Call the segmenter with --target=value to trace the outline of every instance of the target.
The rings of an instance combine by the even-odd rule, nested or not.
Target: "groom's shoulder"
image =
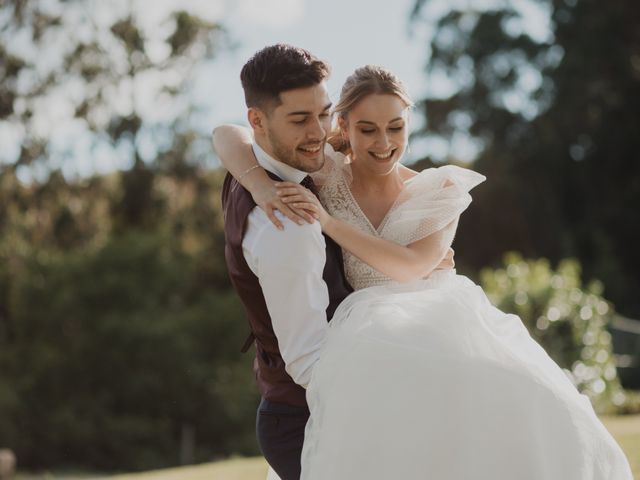
[[[298,239],[314,239],[323,238],[320,224],[316,221],[311,224],[305,222],[301,224],[297,224],[276,210],[274,213],[284,227],[281,231],[271,221],[263,210],[256,206],[249,214],[249,222],[258,230],[260,235],[271,237],[284,241]]]
[[[319,222],[298,224],[290,220],[279,212],[275,212],[284,227],[282,231],[274,226],[264,211],[256,206],[249,215],[247,229],[245,235],[245,240],[254,245],[264,254],[275,254],[279,252],[285,253],[289,252],[293,255],[298,254],[314,253],[319,249],[324,249],[325,243]]]

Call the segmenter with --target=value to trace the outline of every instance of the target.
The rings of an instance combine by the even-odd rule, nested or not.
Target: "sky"
[[[428,92],[430,96],[447,97],[457,89],[449,79],[434,77],[428,83],[425,71],[429,56],[432,27],[424,21],[412,25],[409,18],[416,0],[229,0],[224,3],[222,21],[239,43],[239,48],[231,52],[224,52],[209,66],[204,69],[195,91],[199,101],[212,106],[208,120],[214,125],[220,122],[244,122],[246,111],[239,81],[239,73],[244,62],[256,51],[269,44],[284,42],[305,48],[332,65],[332,75],[328,83],[330,95],[333,101],[337,100],[342,83],[355,68],[367,64],[375,64],[387,67],[402,79],[414,100],[423,99]],[[537,41],[549,40],[548,14],[542,4],[525,0],[507,0],[522,16],[505,25],[517,35],[524,31]],[[453,6],[464,6],[482,9],[503,4],[500,0],[430,0],[421,15],[425,18],[436,18]],[[473,150],[461,140],[456,156],[462,159],[473,156]],[[523,78],[531,84],[522,86],[526,90],[532,90],[541,79],[532,74]],[[432,143],[428,147],[442,150],[442,146]],[[524,109],[522,105],[514,104],[513,109]]]
[[[245,61],[255,52],[267,45],[282,42],[305,48],[332,65],[332,75],[328,83],[329,91],[333,101],[337,100],[342,83],[355,68],[367,64],[382,65],[392,70],[404,81],[413,97],[418,99],[424,91],[425,40],[408,34],[409,16],[415,0],[347,0],[242,0],[227,3],[228,9],[221,19],[239,43],[239,47],[231,52],[224,52],[209,66],[205,69],[196,89],[198,98],[212,105],[210,117],[212,124],[223,122],[244,122],[246,110],[239,80],[239,73]],[[215,86],[207,88],[212,82],[215,78]]]
[[[160,58],[168,54],[165,39],[171,32],[171,23],[166,21],[167,15],[177,9],[185,9],[209,21],[221,23],[229,33],[233,48],[220,50],[212,61],[201,63],[193,73],[190,95],[200,111],[192,119],[195,128],[206,135],[216,126],[225,123],[246,124],[246,109],[239,79],[240,70],[251,55],[266,45],[282,42],[305,48],[332,65],[332,74],[327,86],[332,100],[337,101],[342,83],[357,67],[367,64],[386,66],[402,79],[414,101],[427,96],[447,97],[457,89],[451,79],[436,76],[427,82],[426,70],[431,33],[425,21],[411,27],[410,15],[416,0],[108,0],[86,0],[84,7],[94,21],[108,26],[124,12],[132,10],[148,38],[150,55]],[[51,167],[60,167],[66,176],[82,176],[128,168],[132,156],[118,154],[109,149],[92,149],[81,120],[73,118],[74,105],[84,90],[76,85],[59,85],[48,98],[39,100],[37,119],[30,127],[0,122],[0,162],[15,161],[26,128],[35,128],[38,135],[47,138],[51,147],[74,152],[59,165],[50,159]],[[141,77],[109,93],[115,113],[126,117],[134,106],[145,120],[154,121],[173,114],[172,108],[158,102],[155,93],[162,84],[162,75],[177,75],[176,71],[168,71],[157,78]],[[481,147],[466,135],[454,136],[450,142],[438,137],[423,137],[411,143],[405,162],[427,156],[443,160],[450,156],[462,161],[471,161]],[[549,29],[544,20],[544,13],[529,0],[507,0],[523,13],[522,20],[515,19],[509,26],[517,34],[524,29],[543,40]],[[28,54],[45,70],[62,57],[59,51],[72,43],[63,34]],[[454,5],[478,8],[489,8],[504,0],[430,0],[424,18],[434,19]],[[82,12],[68,9],[64,11],[66,21],[75,26],[73,35],[79,38],[90,34],[90,25],[75,16]],[[24,182],[47,174],[20,166],[19,175]],[[21,37],[12,36],[12,48],[28,50],[28,31]],[[419,128],[423,120],[417,113],[411,117],[412,128]],[[541,79],[533,72],[528,78],[532,89]],[[42,0],[43,4],[49,4],[64,8],[60,0]],[[149,159],[159,146],[148,145]],[[519,108],[519,95],[513,95],[514,108]]]
[[[428,41],[423,37],[409,35],[409,16],[415,0],[112,0],[105,2],[98,0],[87,0],[86,8],[90,8],[92,21],[108,26],[130,9],[150,40],[150,54],[161,57],[167,53],[162,38],[166,38],[167,13],[183,8],[213,22],[219,22],[228,30],[233,48],[220,50],[211,62],[204,62],[193,72],[191,94],[199,110],[194,127],[205,134],[222,123],[245,123],[246,109],[239,79],[240,69],[253,53],[267,45],[282,42],[305,48],[332,65],[332,74],[327,86],[332,100],[337,101],[342,83],[355,68],[367,64],[383,65],[396,73],[405,83],[412,97],[417,100],[424,95],[424,68]],[[67,177],[82,176],[128,168],[129,155],[118,155],[107,149],[90,150],[88,139],[79,120],[73,118],[73,105],[82,89],[73,85],[60,85],[50,97],[39,102],[37,120],[30,126],[0,124],[0,143],[5,145],[0,154],[0,162],[14,162],[26,128],[36,129],[38,135],[48,138],[51,147],[64,149],[68,148],[75,153],[60,164],[52,159],[50,166],[61,168]],[[138,112],[146,119],[161,118],[171,112],[151,98],[155,89],[137,82],[126,91],[112,93],[112,104],[117,114],[127,115],[131,108],[129,100],[135,94]],[[42,50],[29,50],[29,32],[22,32],[23,36],[13,36],[11,48],[27,53],[42,69],[53,68],[65,43],[72,44],[60,36],[44,45]],[[83,11],[67,9],[64,14],[68,23],[78,26],[73,33],[78,38],[89,35],[88,24],[79,18]],[[46,176],[47,172],[21,167],[18,173],[23,181]],[[52,11],[63,7],[59,0],[42,0],[43,4],[51,4]]]
[[[238,48],[220,53],[213,63],[202,68],[194,89],[197,104],[211,106],[203,120],[207,132],[221,123],[235,123],[246,124],[246,109],[239,79],[240,70],[251,55],[266,45],[282,42],[305,48],[332,65],[332,75],[327,83],[331,101],[336,102],[343,82],[356,68],[368,64],[382,65],[394,72],[405,84],[414,102],[424,98],[427,92],[443,96],[453,93],[454,87],[447,81],[433,82],[427,85],[425,70],[427,64],[431,31],[427,23],[411,26],[410,15],[416,0],[322,0],[239,0],[225,2],[224,14],[220,18],[238,44]],[[450,144],[441,138],[423,138],[412,143],[402,162],[407,163],[428,155],[435,159],[444,159],[452,153],[460,160],[473,160],[480,146],[473,143],[466,137],[460,137]],[[433,14],[447,8],[451,2],[431,1],[430,7]],[[411,119],[411,126],[416,129],[424,121],[420,115],[414,114]]]

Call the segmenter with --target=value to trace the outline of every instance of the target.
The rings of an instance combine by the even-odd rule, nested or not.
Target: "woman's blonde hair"
[[[405,86],[397,76],[384,67],[372,65],[367,65],[357,69],[346,80],[342,88],[340,98],[333,111],[338,118],[346,119],[347,114],[364,98],[372,94],[390,94],[398,96],[408,107],[412,107],[413,103],[408,94]],[[328,141],[335,150],[346,154],[350,153],[350,147],[349,140],[342,135],[338,125],[328,136]]]

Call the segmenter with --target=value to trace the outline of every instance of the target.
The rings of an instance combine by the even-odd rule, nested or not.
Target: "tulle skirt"
[[[529,334],[518,317],[493,308],[482,289],[465,277],[449,272],[439,272],[428,279],[408,284],[371,287],[355,292],[342,303],[331,322],[328,337],[306,393],[311,415],[306,431],[302,460],[302,480],[385,479],[483,480],[625,480],[633,478],[625,455],[594,413],[588,398],[578,392],[567,376]]]

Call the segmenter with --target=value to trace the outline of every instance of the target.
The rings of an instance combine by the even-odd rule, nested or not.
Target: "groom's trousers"
[[[299,480],[301,471],[301,457],[305,428],[309,415],[308,407],[293,406],[281,403],[272,402],[263,398],[257,411],[256,428],[259,445],[264,456],[269,464],[282,480]]]

